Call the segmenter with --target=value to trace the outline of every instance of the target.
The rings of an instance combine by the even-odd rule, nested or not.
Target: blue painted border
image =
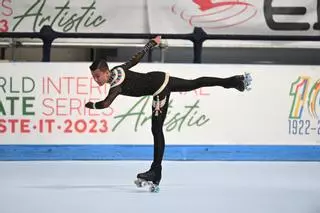
[[[203,161],[214,160],[256,161],[320,161],[320,146],[309,146],[261,145],[167,145],[165,153],[165,160],[199,160]],[[28,160],[151,160],[153,155],[153,145],[0,145],[0,160],[4,161],[15,160],[21,161]]]

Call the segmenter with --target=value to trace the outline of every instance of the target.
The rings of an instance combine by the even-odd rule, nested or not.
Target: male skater
[[[249,89],[251,78],[249,74],[241,75],[237,75],[226,78],[206,77],[202,77],[191,80],[184,79],[171,76],[167,73],[158,71],[154,71],[146,73],[140,73],[129,70],[139,62],[150,49],[160,44],[161,37],[157,35],[157,37],[149,41],[144,48],[131,58],[128,62],[110,69],[109,68],[106,60],[103,59],[94,61],[90,67],[92,76],[99,86],[102,86],[107,83],[110,84],[110,90],[108,96],[103,100],[95,103],[89,102],[85,105],[87,108],[94,109],[101,109],[109,107],[115,98],[119,95],[131,96],[136,97],[153,95],[152,110],[152,130],[154,146],[153,161],[149,170],[143,173],[137,174],[138,179],[151,182],[158,187],[161,179],[162,163],[165,146],[165,140],[163,132],[163,126],[166,116],[171,92],[181,92],[194,90],[201,87],[205,87],[220,86],[224,88],[233,88],[242,92]]]

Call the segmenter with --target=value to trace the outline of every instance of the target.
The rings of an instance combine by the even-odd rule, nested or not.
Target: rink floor
[[[160,193],[150,193],[147,188],[138,188],[133,184],[136,174],[148,168],[150,162],[146,161],[24,161],[16,162],[3,160],[0,164],[0,213],[7,213],[126,213],[130,212],[167,213],[200,213],[204,212],[213,213],[320,213],[320,163],[316,162],[257,162],[211,161],[203,162],[193,161],[184,162],[166,161],[163,165],[163,176]]]

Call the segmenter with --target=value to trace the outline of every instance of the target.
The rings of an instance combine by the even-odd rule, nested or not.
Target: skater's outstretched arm
[[[121,85],[114,87],[110,89],[108,96],[103,100],[95,103],[91,102],[86,103],[85,107],[92,109],[103,109],[109,107],[114,100],[121,92]]]
[[[134,66],[138,63],[140,62],[140,61],[148,51],[159,44],[161,40],[161,36],[158,36],[148,42],[144,47],[142,50],[137,53],[127,62],[121,65],[121,67],[125,69],[129,69]]]

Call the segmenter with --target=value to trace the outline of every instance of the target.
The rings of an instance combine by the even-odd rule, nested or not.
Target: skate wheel
[[[154,185],[150,187],[149,190],[149,191],[154,193],[158,193],[160,190],[159,186],[155,185]]]
[[[142,182],[138,179],[134,181],[135,185],[140,188],[142,187]]]
[[[245,73],[244,76],[244,82],[245,88],[248,92],[249,91],[253,88],[250,87],[252,80],[251,74],[249,73]]]
[[[252,81],[252,77],[250,73],[245,73],[245,79],[247,79],[247,81],[251,82]]]
[[[147,186],[149,183],[146,181],[142,179],[138,179],[133,182],[137,185],[136,186],[140,188],[143,187]]]

